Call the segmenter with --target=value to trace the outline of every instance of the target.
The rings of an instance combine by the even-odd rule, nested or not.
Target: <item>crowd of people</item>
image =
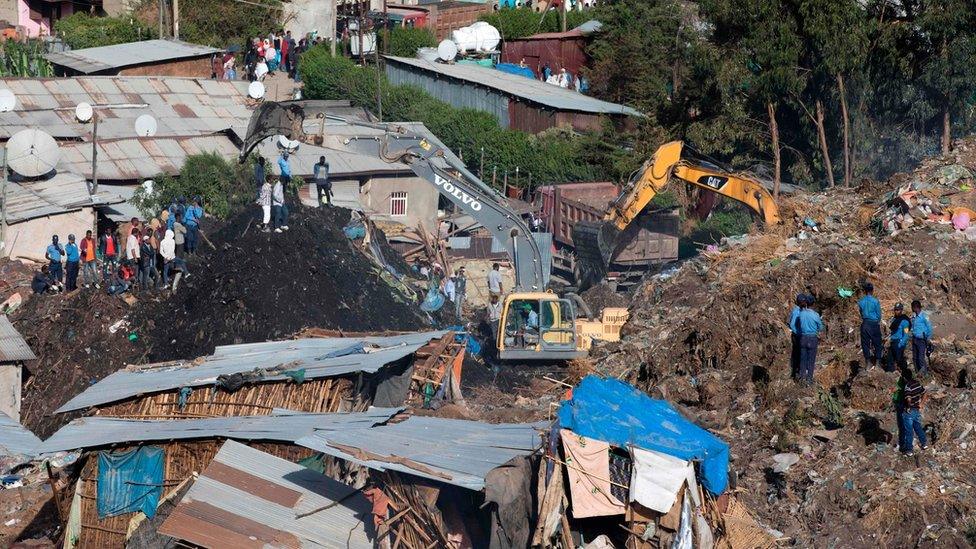
[[[83,288],[103,289],[112,296],[135,289],[150,290],[170,288],[172,273],[174,290],[179,276],[189,276],[185,255],[196,253],[200,236],[199,225],[204,215],[201,197],[197,197],[188,202],[182,197],[175,200],[157,216],[147,222],[133,217],[120,234],[118,228],[106,226],[96,240],[91,230],[87,231],[85,237],[77,244],[75,234],[68,234],[67,245],[62,245],[58,235],[54,235],[45,252],[46,263],[36,272],[31,283],[32,290],[35,294],[70,292],[79,289],[79,273]]]
[[[247,45],[242,58],[243,72],[238,72],[237,46],[230,47],[223,55],[216,55],[213,59],[212,74],[214,78],[228,80],[244,79],[250,81],[262,81],[269,73],[280,71],[285,73],[296,82],[301,81],[298,70],[300,55],[311,47],[322,42],[322,38],[310,34],[297,39],[292,36],[292,32],[281,29],[263,38],[253,37]]]
[[[429,288],[437,291],[448,301],[453,305],[456,318],[461,318],[464,301],[467,289],[467,279],[465,270],[463,266],[454,271],[454,275],[446,276],[443,267],[438,263],[426,263],[419,258],[415,258],[410,268],[414,275],[428,280]]]
[[[921,416],[925,398],[925,389],[920,379],[929,375],[929,360],[932,350],[932,325],[919,300],[911,301],[911,316],[907,315],[901,302],[894,304],[892,317],[888,326],[887,349],[882,345],[882,310],[879,300],[875,297],[873,283],[864,283],[863,288],[864,295],[857,304],[861,319],[860,334],[861,349],[867,369],[881,365],[886,372],[899,372],[900,376],[892,396],[899,431],[898,444],[901,453],[913,455],[915,437],[924,451],[928,446]],[[792,335],[791,369],[795,380],[812,385],[820,334],[824,329],[824,324],[819,314],[814,310],[815,300],[811,292],[798,294],[788,322]],[[909,366],[907,356],[910,347],[914,369]]]

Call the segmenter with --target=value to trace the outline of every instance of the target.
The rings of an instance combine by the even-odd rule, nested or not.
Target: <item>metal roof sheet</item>
[[[619,114],[635,116],[643,116],[638,111],[626,106],[604,101],[534,79],[476,65],[435,63],[426,60],[391,56],[385,56],[389,60],[421,70],[473,84],[490,88],[511,96],[559,110],[606,114]]]
[[[38,453],[37,449],[41,443],[40,439],[25,427],[2,412],[0,412],[0,456],[22,455],[27,456],[32,456]]]
[[[306,380],[339,376],[360,372],[374,373],[391,363],[410,355],[433,339],[441,337],[448,332],[436,331],[380,337],[316,338],[220,346],[199,364],[189,361],[177,361],[131,367],[113,373],[62,405],[56,412],[61,413],[128,399],[134,396],[188,387],[213,386],[218,375],[252,371],[256,368],[263,369],[281,368],[288,370],[304,368]],[[327,354],[347,348],[359,343],[374,344],[380,349],[374,351],[331,358],[323,358]],[[286,376],[274,374],[266,376],[263,381],[287,380]]]
[[[123,444],[218,437],[242,440],[262,440],[284,442],[291,442],[320,430],[325,431],[366,428],[386,421],[403,408],[370,408],[367,412],[326,414],[298,413],[277,409],[271,415],[255,416],[238,416],[192,419],[150,420],[127,419],[97,416],[79,418],[64,426],[38,446],[38,453],[44,453]]]
[[[80,123],[75,119],[74,109],[81,101],[94,105],[121,104],[147,104],[148,107],[101,109],[98,127],[98,139],[128,138],[134,136],[134,121],[140,115],[149,114],[156,118],[158,127],[156,137],[179,136],[208,134],[238,126],[246,126],[250,116],[250,100],[247,96],[248,82],[155,76],[83,76],[69,79],[24,79],[0,78],[0,89],[7,88],[16,94],[18,105],[15,111],[0,113],[0,139],[5,139],[25,127],[38,127],[58,139],[81,139],[90,142],[93,125]],[[190,106],[207,105],[211,110],[219,108],[226,115],[219,117],[197,118]],[[42,107],[62,109],[54,112],[24,109]]]
[[[55,215],[78,210],[86,206],[104,205],[124,202],[124,198],[102,192],[94,196],[90,194],[85,178],[77,174],[63,171],[46,180],[26,182],[7,182],[7,223],[17,223],[40,217]]]
[[[84,74],[113,70],[131,66],[175,60],[193,58],[214,54],[222,50],[206,46],[175,40],[163,40],[157,39],[98,47],[73,50],[57,53],[48,53],[43,56],[53,64],[69,68]]]
[[[356,489],[299,465],[232,441],[226,441],[211,463],[195,481],[168,518],[159,528],[159,533],[202,546],[213,546],[215,538],[232,547],[236,540],[254,540],[249,545],[301,547],[370,549],[374,546],[367,531],[372,534],[371,512],[372,506]],[[298,517],[317,510],[314,514]]]
[[[346,430],[327,433],[319,432],[298,440],[297,444],[379,471],[398,471],[474,490],[483,490],[487,473],[515,457],[531,454],[541,447],[538,431],[545,426],[541,424],[495,424],[431,417],[412,417],[398,423],[356,430]],[[360,450],[366,452],[370,459],[361,459]]]
[[[0,362],[9,362],[30,360],[34,360],[37,358],[21,335],[12,324],[7,315],[0,315]]]

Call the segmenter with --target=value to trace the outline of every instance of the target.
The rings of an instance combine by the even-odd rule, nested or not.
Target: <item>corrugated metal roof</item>
[[[159,529],[160,533],[201,546],[213,547],[215,540],[229,547],[246,545],[299,547],[372,549],[373,545],[367,532],[372,533],[371,504],[354,488],[296,464],[232,441],[227,441]],[[308,516],[298,516],[322,509]]]
[[[7,315],[0,315],[0,362],[9,362],[30,360],[34,360],[37,358],[21,335],[12,324]]]
[[[424,71],[466,82],[470,84],[487,87],[528,102],[536,103],[558,110],[605,114],[619,114],[637,116],[643,116],[638,111],[626,106],[604,101],[537,80],[475,65],[434,63],[426,60],[391,56],[386,56],[388,60]]]
[[[25,427],[8,416],[4,413],[0,411],[0,456],[6,456],[19,455],[32,456],[38,453],[38,448],[41,443],[40,439]]]
[[[213,54],[222,51],[208,46],[198,45],[176,40],[163,40],[157,39],[98,47],[73,50],[57,53],[44,54],[44,57],[53,64],[69,68],[84,74],[100,72],[132,66],[173,60],[194,58]]]
[[[127,399],[134,396],[187,387],[213,386],[218,375],[248,372],[253,370],[279,368],[283,370],[305,369],[305,379],[312,379],[340,376],[359,372],[374,373],[387,365],[411,354],[433,339],[444,336],[445,330],[383,337],[347,338],[315,338],[221,346],[197,365],[190,361],[178,361],[131,367],[113,373],[73,398],[58,409],[56,414]],[[359,343],[378,345],[379,350],[333,358],[323,358],[327,354],[350,347]],[[286,376],[278,374],[265,377],[264,381],[287,380]]]
[[[84,448],[92,448],[117,444],[220,437],[241,440],[259,440],[291,442],[320,430],[326,431],[367,428],[387,420],[403,408],[370,408],[367,412],[323,414],[299,413],[288,411],[274,411],[272,415],[254,416],[239,416],[193,419],[151,420],[125,419],[97,416],[76,419],[60,429],[38,446],[39,453],[74,450]]]
[[[86,206],[106,205],[124,202],[124,198],[109,193],[101,192],[94,196],[90,194],[85,178],[74,173],[60,172],[47,180],[26,182],[7,182],[7,223],[16,223],[40,217],[55,215],[78,210]]]
[[[316,433],[298,440],[297,444],[379,471],[398,471],[474,490],[482,490],[487,473],[515,457],[532,454],[542,445],[537,431],[545,427],[541,424],[494,424],[430,417],[411,417],[403,422],[364,429]],[[366,452],[370,459],[361,459],[360,450]]]
[[[80,139],[90,142],[93,125],[80,123],[75,118],[74,109],[81,102],[97,105],[118,104],[147,104],[147,107],[105,109],[99,111],[98,136],[100,140],[133,137],[135,119],[142,114],[150,114],[158,121],[156,137],[204,135],[247,124],[250,112],[246,81],[236,81],[170,77],[110,76],[85,76],[76,78],[26,79],[0,78],[0,89],[10,89],[17,97],[17,109],[0,114],[0,139],[8,138],[19,130],[31,127],[42,129],[58,139]],[[201,117],[192,110],[201,106],[219,110]],[[61,109],[53,112],[30,110],[31,108]]]

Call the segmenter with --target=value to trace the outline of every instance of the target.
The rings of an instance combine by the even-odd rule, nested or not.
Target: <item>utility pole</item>
[[[561,31],[566,33],[567,29],[567,13],[569,6],[569,0],[563,0],[560,7],[561,23]]]
[[[336,55],[336,46],[337,24],[337,16],[338,0],[331,0],[331,6],[332,10],[331,15],[331,36],[329,37],[331,50],[331,54],[334,58]]]
[[[7,175],[7,150],[5,146],[2,151],[3,155],[2,168],[2,173],[0,173],[0,252],[6,251],[7,243],[7,200],[6,202],[8,180]],[[7,253],[9,257],[9,251]]]
[[[164,0],[158,0],[158,38],[162,39],[164,36]]]
[[[92,194],[96,194],[98,189],[97,170],[97,141],[98,115],[97,110],[93,109],[92,119],[93,123],[92,146]]]
[[[179,40],[180,35],[179,32],[179,0],[173,0],[173,39]]]

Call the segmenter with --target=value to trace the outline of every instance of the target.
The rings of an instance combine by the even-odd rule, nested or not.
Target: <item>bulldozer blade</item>
[[[573,227],[573,241],[577,258],[580,264],[582,273],[588,278],[601,278],[605,276],[620,233],[620,232],[613,224],[602,222],[577,222]]]

